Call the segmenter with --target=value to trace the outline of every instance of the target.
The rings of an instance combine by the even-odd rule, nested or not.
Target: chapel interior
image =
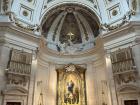
[[[0,105],[140,105],[140,0],[0,0]]]

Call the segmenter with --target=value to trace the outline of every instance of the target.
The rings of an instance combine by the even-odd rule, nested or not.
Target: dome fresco
[[[98,20],[97,20],[95,15],[87,12],[83,9],[77,7],[67,6],[63,7],[65,8],[58,8],[56,12],[55,13],[50,15],[43,24],[42,27],[43,32],[42,33],[46,39],[47,41],[47,47],[53,50],[60,51],[58,52],[62,52],[65,54],[72,54],[76,52],[83,51],[94,47],[95,45],[95,40],[96,38],[99,34],[99,25]]]
[[[60,36],[59,40],[62,44],[63,43],[68,41],[69,38],[72,42],[72,43],[76,44],[77,43],[82,43],[81,35],[77,20],[76,19],[73,13],[67,13],[67,15],[65,17],[62,27],[60,32]]]

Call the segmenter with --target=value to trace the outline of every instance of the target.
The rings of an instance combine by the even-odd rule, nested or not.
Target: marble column
[[[118,101],[116,89],[114,78],[113,79],[112,66],[110,56],[110,54],[106,54],[106,67],[107,73],[107,77],[109,84],[110,91],[111,99],[111,103],[110,101],[111,105],[118,105]]]
[[[33,105],[34,101],[34,97],[35,87],[35,74],[37,70],[37,59],[34,59],[32,62],[31,71],[30,81],[29,84],[30,82],[29,87],[28,102],[28,105]]]
[[[140,75],[140,39],[136,39],[136,42],[135,42],[133,47],[132,48],[134,60],[136,68],[137,72],[138,70],[139,77]]]
[[[49,84],[48,89],[47,101],[46,105],[56,105],[56,97],[57,91],[56,90],[57,86],[56,88],[57,84],[57,74],[55,66],[57,66],[55,64],[51,63],[50,62],[50,67],[49,68],[50,72],[49,76],[49,80],[48,83],[49,81],[48,86]]]
[[[95,71],[93,67],[93,63],[92,62],[87,64],[87,69],[85,74],[86,86],[87,100],[87,105],[96,105],[96,101],[95,96],[97,90],[95,89],[97,89],[96,86],[95,75]]]

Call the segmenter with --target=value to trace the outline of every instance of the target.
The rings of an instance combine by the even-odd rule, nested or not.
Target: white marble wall
[[[3,97],[2,91],[5,89],[6,83],[5,70],[7,68],[7,64],[9,60],[9,56],[10,50],[9,48],[4,46],[0,46],[0,104],[3,105],[3,100],[4,102]]]
[[[104,45],[106,50],[106,59],[107,75],[109,84],[111,100],[110,102],[114,105],[124,105],[124,100],[129,100],[138,99],[138,102],[140,96],[138,92],[139,92],[139,82],[140,84],[139,75],[139,70],[140,72],[139,63],[140,58],[139,54],[140,50],[139,43],[139,32],[137,27],[136,30],[130,30],[133,29],[128,26],[128,27],[124,29],[121,26],[120,30],[115,30],[116,33],[113,34],[111,33],[106,34],[104,39],[105,39]],[[133,51],[133,55],[136,67],[136,69],[138,72],[138,77],[136,81],[138,82],[130,84],[129,84],[121,86],[119,87],[124,89],[122,91],[120,91],[119,88],[116,88],[117,83],[114,82],[113,78],[111,62],[110,57],[110,53],[120,48],[129,48],[127,47],[131,47]],[[110,35],[113,37],[106,37],[106,35]],[[134,26],[133,26],[134,28],[136,27]],[[122,30],[124,31],[119,31]],[[139,25],[138,26],[139,28]]]
[[[138,70],[139,76],[140,74],[140,62],[139,64],[140,60],[140,43],[139,45],[140,41],[140,39],[138,42],[134,43],[135,45],[133,47],[133,54],[135,62],[136,68]]]
[[[57,79],[57,73],[55,67],[56,65],[52,63],[42,61],[38,60],[38,66],[36,74],[35,92],[34,99],[34,105],[38,105],[39,102],[42,102],[44,105],[56,105],[56,95]],[[44,98],[41,98],[40,99],[40,94],[42,91],[43,97]],[[43,103],[42,100],[43,99]]]

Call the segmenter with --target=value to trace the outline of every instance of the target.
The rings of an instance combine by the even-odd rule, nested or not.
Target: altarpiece
[[[62,68],[57,69],[57,105],[86,105],[86,95],[85,78],[85,71],[86,69],[82,67],[75,65],[72,64],[68,65]]]

